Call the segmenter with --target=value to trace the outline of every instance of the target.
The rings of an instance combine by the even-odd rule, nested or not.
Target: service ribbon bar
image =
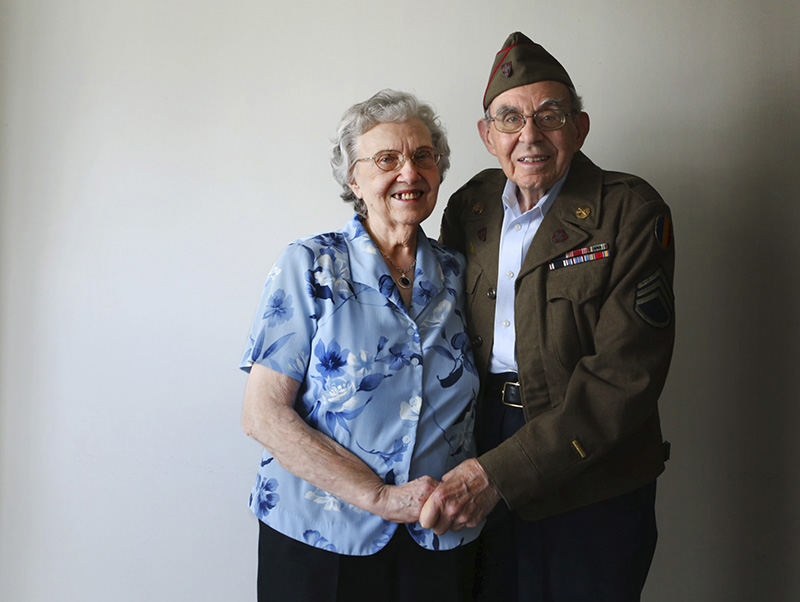
[[[582,263],[610,257],[610,254],[608,250],[604,250],[597,252],[592,252],[562,259],[551,262],[548,266],[551,271],[557,269]]]
[[[564,254],[557,259],[570,258],[574,257],[607,250],[608,248],[608,243],[601,243],[586,248],[578,249],[570,251]]]

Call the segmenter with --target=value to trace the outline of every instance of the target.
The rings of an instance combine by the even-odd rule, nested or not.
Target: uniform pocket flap
[[[546,283],[547,300],[566,299],[579,302],[602,294],[610,264],[607,260],[586,263],[548,272]]]

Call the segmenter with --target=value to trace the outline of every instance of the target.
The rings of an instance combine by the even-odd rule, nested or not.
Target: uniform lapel
[[[598,227],[601,212],[602,172],[586,156],[579,152],[573,159],[568,176],[561,191],[543,220],[524,259],[519,277],[523,277],[541,265],[570,250],[577,248],[591,236],[590,232]]]
[[[498,170],[496,180],[488,187],[481,191],[481,195],[474,197],[471,201],[471,206],[466,206],[463,221],[463,225],[465,233],[465,253],[469,262],[474,262],[478,264],[485,275],[487,282],[497,283],[499,255],[499,247],[503,218],[503,211],[502,194],[506,179],[502,171]]]

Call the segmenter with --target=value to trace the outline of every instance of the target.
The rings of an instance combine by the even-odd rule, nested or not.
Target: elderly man
[[[483,381],[477,428],[479,458],[467,460],[447,474],[422,509],[421,522],[439,532],[470,526],[489,516],[481,541],[479,600],[638,601],[656,544],[654,506],[656,477],[663,471],[669,445],[662,440],[657,404],[668,370],[674,339],[672,279],[674,259],[669,209],[654,189],[636,176],[600,170],[580,150],[589,131],[589,119],[566,71],[546,50],[518,32],[511,34],[494,60],[483,101],[486,116],[477,123],[481,139],[503,169],[483,170],[453,195],[444,213],[441,241],[467,255],[467,316],[475,357]]]

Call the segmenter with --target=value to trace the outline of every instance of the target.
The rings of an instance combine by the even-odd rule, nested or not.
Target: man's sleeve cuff
[[[490,481],[496,488],[510,510],[524,506],[537,497],[537,493],[541,487],[541,476],[532,461],[516,438],[512,436],[500,445],[476,458],[486,472]]]

